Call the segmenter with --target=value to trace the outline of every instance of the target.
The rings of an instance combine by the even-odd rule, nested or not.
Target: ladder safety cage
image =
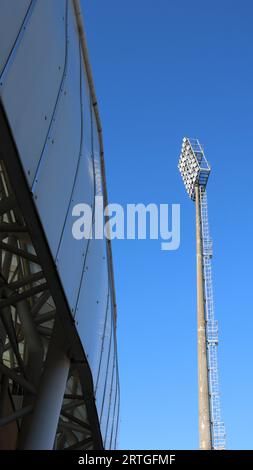
[[[207,341],[208,377],[209,383],[210,405],[212,436],[212,448],[215,450],[224,450],[226,445],[225,437],[226,437],[224,424],[221,419],[221,410],[219,384],[218,369],[218,322],[215,318],[213,294],[212,275],[212,268],[211,264],[212,254],[212,242],[209,231],[208,216],[208,209],[207,196],[205,186],[200,186],[200,207],[201,217],[202,239],[203,266],[205,299],[206,333]]]

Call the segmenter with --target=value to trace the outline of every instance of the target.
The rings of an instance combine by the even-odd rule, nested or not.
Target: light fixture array
[[[197,185],[205,187],[210,173],[210,167],[205,157],[203,149],[201,145],[197,139],[190,139],[184,136],[178,167],[180,172],[187,192],[189,196],[192,200],[195,200],[195,186]]]

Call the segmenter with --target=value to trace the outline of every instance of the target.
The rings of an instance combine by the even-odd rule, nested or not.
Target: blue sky
[[[177,168],[182,136],[198,137],[203,144],[213,170],[208,185],[209,215],[214,246],[213,266],[216,314],[219,321],[219,356],[222,410],[227,432],[227,448],[232,449],[252,449],[253,395],[252,357],[253,349],[252,243],[253,237],[252,210],[252,186],[253,90],[252,86],[253,64],[253,31],[252,26],[253,4],[250,0],[235,1],[165,0],[82,0],[90,56],[103,126],[109,201],[120,203],[181,203],[181,246],[177,252],[161,252],[159,241],[114,241],[113,246],[118,312],[118,336],[121,388],[121,417],[119,449],[198,449],[197,369],[194,206],[185,193]]]

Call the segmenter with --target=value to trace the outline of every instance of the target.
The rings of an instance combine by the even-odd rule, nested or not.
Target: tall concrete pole
[[[201,222],[200,207],[200,194],[199,187],[198,184],[195,188],[196,214],[196,241],[197,263],[197,312],[198,334],[198,378],[199,400],[199,432],[200,450],[211,450],[211,426],[210,413],[209,396],[208,377],[207,358],[206,335],[205,309],[204,304],[204,294],[202,252]]]

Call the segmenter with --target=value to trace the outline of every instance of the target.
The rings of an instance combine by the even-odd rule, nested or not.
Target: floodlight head
[[[180,155],[178,167],[180,172],[187,192],[189,196],[193,200],[195,200],[195,186],[200,185],[198,186],[206,187],[206,186],[211,169],[206,159],[202,146],[197,139],[192,139],[185,137],[183,139],[181,154]]]

